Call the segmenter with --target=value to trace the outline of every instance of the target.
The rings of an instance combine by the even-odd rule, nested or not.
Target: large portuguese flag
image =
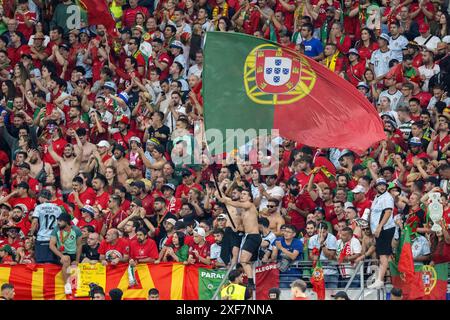
[[[218,143],[217,136],[209,129],[217,129],[224,134],[221,142],[225,147],[225,151],[230,151],[239,145],[234,144],[232,135],[225,135],[226,129],[242,129],[246,131],[246,136],[250,139],[257,135],[259,129],[278,129],[281,136],[315,147],[329,147],[346,148],[360,153],[376,142],[385,138],[382,123],[375,109],[358,90],[348,82],[316,62],[298,53],[267,40],[238,33],[208,32],[204,48],[205,58],[203,76],[204,111],[206,135],[210,148],[213,142]],[[212,150],[212,154],[217,154],[216,150]],[[249,131],[256,128],[256,132]]]

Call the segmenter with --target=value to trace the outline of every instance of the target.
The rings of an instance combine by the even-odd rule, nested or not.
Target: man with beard
[[[387,184],[385,178],[380,178],[376,180],[376,184],[377,195],[372,203],[370,219],[370,228],[376,239],[376,252],[380,260],[379,271],[378,276],[374,283],[368,286],[368,289],[381,289],[384,285],[384,278],[388,265],[390,257],[392,254],[392,245],[391,245],[395,230],[395,225],[393,217],[394,200],[391,194],[387,190]]]
[[[129,243],[130,244],[137,239],[136,234],[137,231],[141,226],[138,220],[139,218],[135,216],[129,216],[123,220],[117,227],[117,229],[122,230],[124,234],[124,238],[128,239]]]
[[[67,195],[71,192],[72,186],[72,179],[79,173],[81,163],[82,153],[75,151],[73,145],[67,144],[64,148],[64,152],[61,158],[53,149],[53,145],[49,145],[49,152],[60,168],[60,179],[61,187],[63,195]],[[75,132],[76,139],[79,145],[81,151],[81,143],[78,137]]]
[[[136,134],[133,130],[129,130],[130,120],[127,116],[122,115],[117,118],[116,123],[118,128],[118,132],[114,133],[112,136],[113,140],[115,140],[118,145],[122,146],[125,150],[128,149],[129,143],[130,138],[137,135]]]
[[[0,240],[0,246],[2,246],[9,245],[11,248],[14,256],[18,255],[17,254],[17,250],[20,248],[23,248],[24,244],[20,237],[19,232],[22,230],[18,227],[9,225],[11,226],[8,226],[3,228],[3,233],[7,235],[6,236],[5,238]]]
[[[127,217],[127,213],[120,207],[121,203],[121,200],[119,196],[114,195],[109,198],[108,204],[108,209],[105,213],[104,222],[101,234],[104,235],[112,228],[117,228],[120,223]]]
[[[106,177],[100,174],[97,174],[92,181],[92,187],[96,194],[95,200],[93,206],[97,206],[100,211],[107,208],[110,197],[110,195],[106,192],[106,188],[107,182]]]
[[[17,205],[12,208],[11,215],[11,219],[13,223],[13,225],[19,228],[19,233],[23,233],[21,234],[26,235],[29,233],[31,227],[31,223],[26,214],[25,209],[23,205]]]
[[[226,205],[229,205],[237,209],[242,209],[241,215],[242,219],[242,224],[244,229],[245,235],[243,239],[240,254],[240,261],[248,278],[248,287],[252,289],[255,288],[252,265],[257,258],[260,245],[262,240],[258,227],[258,214],[252,198],[251,192],[247,190],[242,190],[239,202],[226,197],[221,197],[216,191],[216,198]]]
[[[67,122],[66,128],[69,129],[77,130],[80,128],[88,129],[88,124],[81,119],[81,116],[82,110],[80,106],[71,106],[69,109],[68,113],[69,119]]]
[[[67,281],[69,278],[68,268],[71,264],[75,266],[77,265],[81,255],[82,243],[81,238],[82,234],[80,229],[75,226],[71,226],[71,216],[66,213],[62,213],[57,219],[57,223],[58,227],[53,229],[50,239],[49,248],[59,260],[59,261],[62,266],[62,273],[64,284],[65,294],[72,294],[72,289],[71,284]]]
[[[100,254],[100,260],[102,264],[106,266],[109,262],[112,265],[116,265],[121,262],[128,262],[129,258],[129,248],[127,239],[119,238],[119,230],[111,228],[107,232],[104,239],[101,243],[98,249],[98,253]]]
[[[163,247],[165,241],[161,240],[167,240],[167,236],[172,234],[175,230],[174,231],[174,226],[176,222],[177,217],[168,211],[166,205],[165,199],[161,197],[157,197],[154,201],[153,208],[154,215],[149,218],[145,217],[144,221],[152,234],[154,234],[155,241],[158,243],[159,248]]]
[[[139,228],[136,232],[136,240],[130,242],[130,258],[129,265],[135,267],[139,263],[152,263],[159,258],[157,247],[155,241],[152,239],[148,238],[148,234],[147,229],[143,228]]]
[[[86,129],[84,128],[79,128],[77,129],[76,130],[76,135],[78,136],[81,143],[81,148],[77,145],[76,144],[75,149],[77,153],[81,152],[82,154],[80,170],[82,171],[86,171],[89,159],[91,156],[97,149],[95,145],[88,141],[88,133]]]
[[[119,182],[124,185],[126,184],[126,181],[131,174],[131,171],[129,167],[129,160],[124,157],[125,151],[124,147],[121,145],[116,144],[113,149],[112,166],[116,168],[117,173],[117,177]]]
[[[335,73],[341,75],[345,67],[345,62],[344,58],[339,50],[338,50],[336,45],[332,43],[327,43],[324,48],[323,55],[324,53],[324,57],[321,62],[326,68]]]
[[[75,207],[73,214],[75,218],[79,219],[81,218],[81,214],[80,210],[86,205],[92,206],[96,199],[96,192],[92,188],[87,186],[82,177],[77,176],[72,179],[72,188],[73,190],[71,194],[69,194],[67,201],[69,203],[74,203]]]
[[[294,161],[295,178],[297,179],[300,188],[303,188],[309,184],[311,174],[314,174],[313,183],[317,183],[324,182],[323,176],[315,174],[318,170],[314,171],[313,168],[314,165],[312,156],[306,154],[302,156],[297,160]]]
[[[288,181],[287,184],[289,192],[283,199],[281,212],[286,222],[291,224],[295,226],[297,230],[303,230],[305,226],[306,219],[308,214],[314,210],[315,204],[310,195],[309,192],[304,192],[300,195],[299,185],[297,180],[295,177],[291,177]],[[315,177],[310,177],[313,179]]]
[[[276,174],[272,175],[266,175],[265,187],[263,184],[260,184],[259,189],[259,195],[254,201],[255,205],[259,205],[259,211],[266,209],[269,201],[269,199],[274,199],[278,200],[278,204],[281,201],[284,195],[284,191],[281,187],[276,185],[277,175]]]
[[[40,172],[45,172],[46,176],[46,179],[44,184],[43,181],[38,181],[45,185],[46,184],[54,184],[55,182],[55,178],[53,173],[53,169],[50,164],[43,162],[41,158],[41,153],[40,151],[36,149],[32,149],[29,154],[28,162],[30,166],[30,176],[35,179],[42,173]]]
[[[221,249],[222,251],[224,233],[223,229],[214,229],[212,233],[214,237],[214,243],[211,245],[210,250],[210,256],[213,264],[216,268],[225,267],[226,267],[226,265],[222,259],[221,256]]]
[[[154,198],[149,194],[145,192],[145,183],[141,181],[135,181],[130,184],[131,189],[131,193],[133,197],[138,199],[141,201],[142,205],[146,212],[146,216],[152,216],[154,212],[153,211]]]
[[[282,236],[283,232],[281,230],[281,226],[285,224],[285,220],[281,215],[278,209],[279,201],[276,199],[269,199],[267,206],[267,209],[261,212],[260,213],[260,217],[267,218],[269,221],[269,228],[278,238],[278,236]]]

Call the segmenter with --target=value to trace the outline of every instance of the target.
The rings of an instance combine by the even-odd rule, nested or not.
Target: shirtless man
[[[375,238],[371,231],[370,226],[366,225],[361,227],[361,229],[363,233],[361,242],[362,246],[361,255],[354,261],[357,263],[364,260],[369,259],[376,259],[375,246],[375,242],[376,244]]]
[[[129,167],[129,161],[124,156],[125,151],[123,147],[119,145],[116,145],[113,149],[113,154],[112,161],[111,165],[116,168],[118,180],[122,185],[125,185],[126,181],[130,175],[131,174],[131,170]]]
[[[72,179],[79,173],[80,169],[82,153],[80,152],[76,152],[72,144],[67,144],[64,148],[63,155],[61,158],[53,149],[52,143],[50,144],[48,150],[50,154],[60,167],[60,174],[62,193],[64,195],[68,195],[72,190]],[[81,142],[75,132],[74,134],[80,151],[82,147]]]
[[[253,273],[252,264],[257,258],[260,245],[262,241],[258,225],[258,213],[255,206],[252,201],[253,201],[251,192],[247,190],[243,190],[239,201],[234,201],[227,197],[221,197],[216,191],[216,198],[227,206],[231,206],[237,209],[238,208],[243,209],[241,213],[242,223],[244,229],[245,235],[241,249],[240,257],[240,261],[248,278],[248,287],[254,290],[255,288],[255,284],[253,278]]]
[[[105,140],[101,140],[96,146],[96,149],[92,153],[89,158],[86,170],[86,172],[91,172],[93,169],[98,167],[98,171],[102,174],[106,174],[106,167],[112,165],[112,158],[110,150],[110,146],[109,142]]]
[[[77,134],[81,142],[82,146],[81,151],[82,149],[82,157],[80,169],[82,171],[86,171],[88,164],[90,158],[93,153],[93,152],[97,150],[96,146],[88,141],[87,140],[87,133],[86,129],[82,128],[80,128],[76,130],[76,134]],[[79,151],[79,150],[78,146],[75,146],[75,150]]]
[[[154,160],[153,164],[150,160],[149,160],[145,154],[144,150],[142,148],[138,148],[137,150],[139,155],[143,162],[146,168],[152,170],[151,176],[153,177],[153,171],[156,170],[162,170],[167,161],[165,157],[164,156],[164,147],[160,145],[158,145],[151,151],[151,155]]]
[[[40,152],[36,149],[32,149],[29,153],[28,164],[29,162],[30,168],[30,175],[31,177],[36,179],[36,178],[43,168],[44,168],[45,171],[47,175],[46,184],[54,184],[55,180],[53,169],[51,165],[42,161]]]
[[[260,212],[260,216],[268,219],[270,224],[269,229],[278,237],[282,236],[283,234],[281,230],[281,226],[285,224],[285,220],[281,215],[278,209],[279,205],[279,200],[274,198],[268,200],[267,209]]]

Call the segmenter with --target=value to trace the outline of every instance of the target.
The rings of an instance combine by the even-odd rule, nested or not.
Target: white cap
[[[346,209],[350,207],[354,207],[353,203],[351,202],[345,202],[344,207],[344,209]]]
[[[204,238],[205,238],[206,234],[205,230],[204,229],[199,227],[200,228],[196,228],[194,231],[194,233],[195,233]]]
[[[129,140],[129,144],[130,143],[133,141],[137,142],[137,143],[141,144],[141,142],[140,138],[136,136],[132,136]]]
[[[172,218],[168,218],[167,220],[166,218],[166,223],[169,223],[175,226],[176,222],[176,220]]]
[[[351,191],[351,192],[356,193],[365,193],[366,191],[364,187],[360,185],[358,185],[352,190]]]
[[[97,145],[99,147],[105,147],[110,148],[110,146],[109,142],[105,140],[101,140]]]

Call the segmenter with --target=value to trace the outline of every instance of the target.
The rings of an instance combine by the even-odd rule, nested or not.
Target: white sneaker
[[[384,282],[378,279],[377,278],[374,283],[366,287],[369,289],[382,289],[380,288],[384,287]]]
[[[72,288],[70,283],[66,283],[64,287],[65,293],[67,295],[71,295],[72,293]]]

